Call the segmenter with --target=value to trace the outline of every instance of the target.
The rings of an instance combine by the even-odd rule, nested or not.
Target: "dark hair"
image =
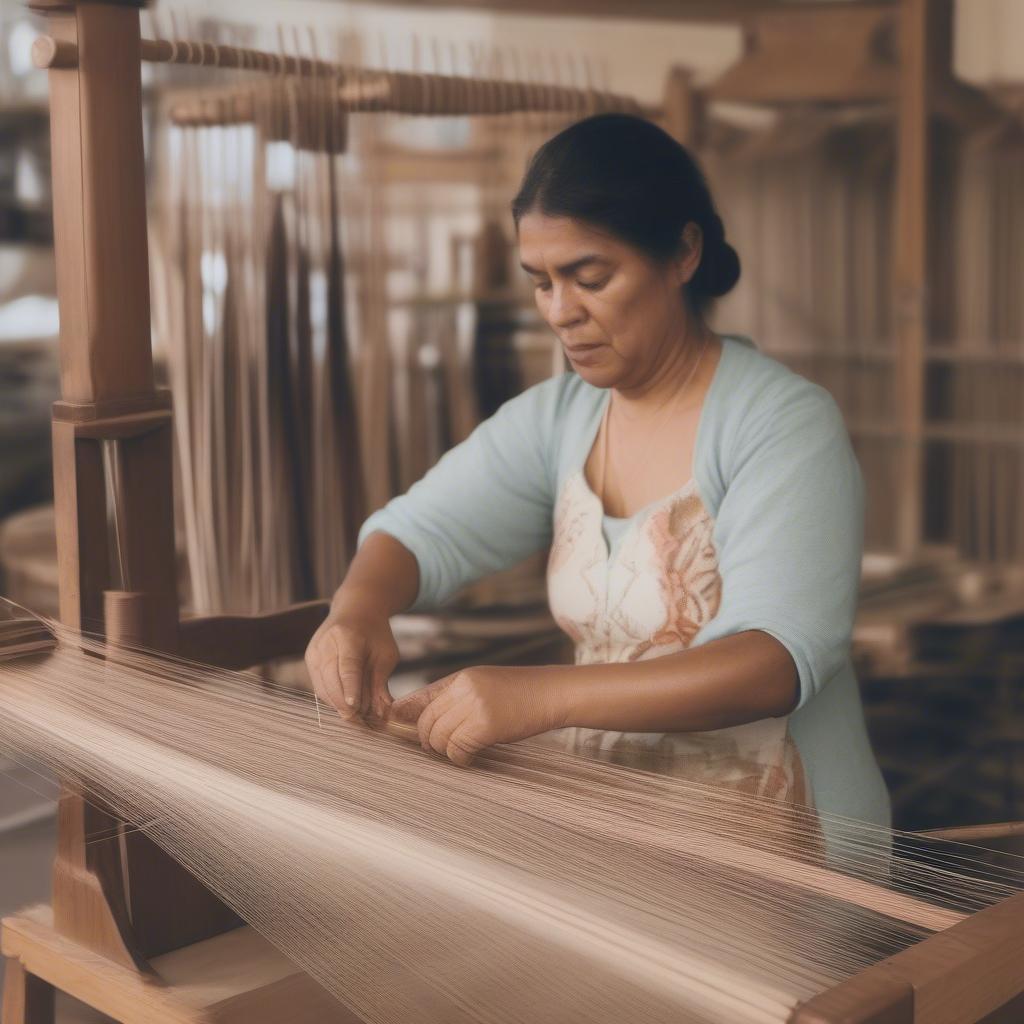
[[[725,241],[724,230],[702,171],[690,153],[662,129],[638,116],[613,113],[593,116],[573,124],[546,142],[533,156],[511,208],[516,226],[529,211],[578,219],[604,229],[662,263],[679,255],[684,227],[693,221],[703,233],[703,252],[700,266],[686,288],[695,310],[702,311],[711,300],[729,292],[741,276],[737,252]]]

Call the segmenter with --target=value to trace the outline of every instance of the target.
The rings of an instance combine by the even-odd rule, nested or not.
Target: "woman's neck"
[[[699,392],[705,354],[718,338],[704,323],[689,324],[684,334],[665,339],[658,358],[642,380],[626,387],[615,387],[614,403],[626,418],[644,418],[677,401],[685,401],[685,392]]]

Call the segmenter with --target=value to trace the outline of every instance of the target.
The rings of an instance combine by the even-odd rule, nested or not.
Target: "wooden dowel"
[[[572,111],[579,105],[580,96],[572,90],[551,88],[543,91],[519,84],[503,92],[466,91],[464,85],[471,80],[426,75],[430,82],[418,81],[418,76],[350,69],[347,80],[340,81],[327,92],[313,92],[306,82],[290,97],[268,96],[264,104],[289,109],[296,103],[301,109],[322,107],[339,112],[388,112],[412,115],[439,115],[458,116],[506,114],[518,112]],[[254,122],[259,106],[257,91],[250,86],[230,91],[190,96],[174,104],[170,110],[171,121],[180,126],[205,126]],[[649,115],[653,111],[646,110],[631,100],[611,94],[594,93],[589,104],[594,110],[622,110]]]
[[[305,77],[321,75],[338,78],[342,84],[338,99],[352,105],[350,109],[385,110],[413,113],[443,113],[462,114],[500,112],[513,109],[576,109],[583,98],[594,97],[603,108],[638,109],[636,101],[626,96],[553,86],[533,87],[520,83],[477,80],[448,75],[369,70],[330,62],[211,43],[142,39],[141,59],[151,62],[234,68]]]
[[[31,50],[31,58],[35,67],[39,69],[62,69],[78,67],[78,49],[75,43],[65,40],[59,40],[47,35],[41,35],[34,40]]]
[[[964,843],[972,843],[986,840],[1024,836],[1024,822],[1020,821],[936,829],[924,831],[916,834],[922,838],[943,840]]]
[[[140,50],[142,61],[237,69],[273,74],[305,77],[326,76],[338,79],[338,92],[332,102],[348,110],[460,115],[502,113],[524,110],[577,110],[584,99],[596,109],[640,112],[640,106],[630,97],[590,90],[555,86],[536,87],[522,83],[476,80],[449,75],[374,71],[314,59],[204,42],[141,39]],[[77,66],[77,46],[45,35],[35,39],[32,50],[34,63],[40,68],[60,68]],[[203,123],[218,115],[206,109],[195,117]],[[224,116],[230,122],[247,119],[246,115],[228,111]],[[245,107],[246,93],[238,101]]]
[[[320,75],[335,76],[345,74],[347,69],[343,66],[329,62],[213,43],[141,39],[141,58],[147,62],[232,68],[301,76]]]

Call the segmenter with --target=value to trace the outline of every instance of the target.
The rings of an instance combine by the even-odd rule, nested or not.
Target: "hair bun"
[[[706,292],[710,297],[717,298],[724,295],[733,289],[740,277],[741,271],[739,258],[735,249],[723,238],[718,247],[710,268],[712,272],[708,278]]]

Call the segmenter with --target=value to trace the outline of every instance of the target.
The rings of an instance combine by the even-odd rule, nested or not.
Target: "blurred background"
[[[1017,0],[866,2],[604,0],[468,2],[462,7],[253,0],[238,6],[194,1],[144,11],[143,34],[166,40],[190,38],[340,60],[373,69],[533,83],[579,90],[580,108],[491,116],[358,113],[344,119],[278,110],[246,83],[205,69],[143,65],[154,344],[161,378],[174,392],[181,597],[192,611],[257,611],[331,593],[343,574],[360,521],[410,484],[505,399],[565,367],[517,266],[508,205],[530,152],[559,127],[593,109],[587,90],[625,96],[699,155],[744,270],[739,287],[713,311],[716,330],[741,334],[831,391],[842,408],[868,484],[867,552],[854,646],[873,739],[892,792],[896,826],[915,830],[1024,819],[1024,515],[1024,4]],[[43,22],[14,0],[0,5],[0,592],[42,614],[58,612],[48,418],[59,387],[46,73],[34,68],[28,51]],[[544,605],[542,557],[471,588],[440,614],[398,617],[403,663],[396,689],[470,663],[571,658]],[[7,763],[0,778],[0,849],[12,890],[5,907],[45,889],[53,790],[23,767]]]

